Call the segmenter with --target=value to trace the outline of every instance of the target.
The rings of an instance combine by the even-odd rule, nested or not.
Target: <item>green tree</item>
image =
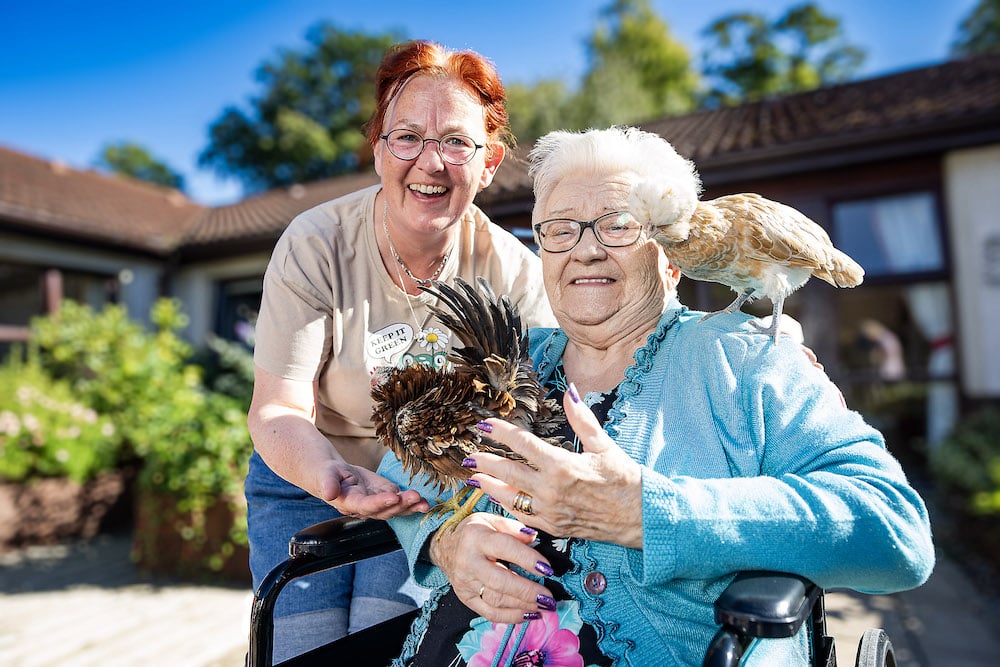
[[[985,53],[1000,50],[1000,0],[980,0],[979,4],[963,19],[958,28],[958,34],[951,48],[952,56],[964,56]]]
[[[274,61],[264,63],[257,71],[257,79],[264,89],[261,95],[252,99],[249,111],[229,106],[210,127],[210,144],[199,156],[200,165],[214,168],[221,175],[236,177],[251,191],[309,181],[356,171],[370,161],[370,152],[360,128],[374,110],[374,75],[386,49],[400,38],[392,34],[374,35],[344,31],[322,22],[307,32],[308,47],[303,53],[283,49]]]
[[[512,131],[521,145],[530,146],[537,138],[554,129],[570,127],[567,120],[572,114],[574,97],[564,82],[558,79],[545,79],[530,85],[516,82],[507,84],[507,105]]]
[[[590,65],[574,105],[578,115],[571,120],[579,127],[634,122],[691,111],[696,104],[700,82],[686,47],[671,36],[669,27],[652,9],[649,0],[614,0],[603,11],[594,32],[587,44]]]
[[[103,168],[115,173],[150,182],[163,186],[180,190],[184,189],[184,180],[182,176],[164,163],[156,159],[143,147],[127,140],[105,145],[95,163],[98,167]]]
[[[863,63],[865,54],[862,49],[846,43],[839,19],[824,13],[815,3],[806,3],[791,8],[773,23],[757,13],[738,13],[727,15],[710,24],[704,34],[710,41],[703,55],[703,70],[712,85],[704,101],[707,106],[729,105],[808,90],[849,79]]]

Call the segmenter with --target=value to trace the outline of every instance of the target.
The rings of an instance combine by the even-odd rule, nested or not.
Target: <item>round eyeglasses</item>
[[[460,134],[450,134],[437,139],[424,138],[419,133],[406,129],[396,129],[378,137],[385,141],[390,153],[399,159],[408,161],[416,159],[423,151],[427,142],[436,142],[439,155],[444,161],[454,165],[462,165],[472,160],[478,150],[485,146],[476,143],[471,137]]]
[[[546,220],[532,226],[543,250],[552,253],[558,253],[570,251],[578,244],[587,228],[592,228],[598,242],[607,247],[623,247],[635,243],[640,237],[644,227],[628,211],[617,211],[604,214],[590,221],[582,221],[560,218]]]

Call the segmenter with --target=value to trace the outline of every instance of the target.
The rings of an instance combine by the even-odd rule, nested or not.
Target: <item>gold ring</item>
[[[528,515],[533,515],[532,502],[532,496],[520,490],[515,496],[512,502],[512,508],[516,511]]]
[[[481,586],[478,592],[478,597],[483,600],[483,596],[486,589],[486,585],[481,585]]]

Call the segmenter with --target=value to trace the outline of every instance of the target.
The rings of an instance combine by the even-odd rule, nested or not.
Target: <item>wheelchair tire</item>
[[[896,662],[891,642],[884,630],[872,628],[865,631],[858,648],[856,667],[896,667]]]

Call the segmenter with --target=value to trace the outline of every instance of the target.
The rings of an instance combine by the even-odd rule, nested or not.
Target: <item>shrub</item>
[[[113,426],[112,436],[102,443],[92,432],[77,448],[93,447],[95,466],[112,466],[133,458],[139,461],[138,487],[171,498],[178,511],[173,519],[175,531],[195,543],[205,541],[205,510],[218,503],[242,498],[242,484],[252,447],[245,421],[249,388],[237,396],[215,391],[205,385],[203,368],[193,362],[193,349],[176,333],[188,323],[175,299],[160,299],[151,309],[152,330],[130,319],[124,306],[108,305],[99,312],[72,301],[65,301],[57,314],[32,320],[32,343],[36,348],[33,371],[10,370],[32,381],[40,393],[63,398],[100,417],[98,433],[109,424]],[[232,506],[237,514],[224,550],[231,550],[231,543],[246,544],[244,507],[236,501]],[[229,349],[219,368],[235,364],[245,368],[249,351],[241,358]],[[57,439],[42,449],[65,448],[64,440]],[[210,555],[206,564],[215,569],[220,561],[218,554]],[[8,465],[28,470],[21,456]],[[65,433],[56,429],[60,422],[55,420],[45,433]],[[238,382],[230,381],[229,391],[238,395]],[[53,412],[45,418],[62,419],[61,413]]]
[[[978,514],[1000,514],[1000,407],[988,407],[962,420],[948,437],[930,452],[931,469],[937,479],[965,499],[967,509]]]
[[[57,314],[32,319],[32,340],[38,347],[42,364],[52,376],[70,384],[76,396],[99,412],[113,415],[126,441],[135,447],[177,429],[179,420],[170,415],[173,409],[197,400],[200,390],[200,368],[185,361],[191,354],[191,347],[175,333],[188,323],[175,300],[161,299],[154,305],[151,314],[154,331],[129,318],[126,308],[120,305],[107,305],[99,312],[73,301],[65,301]]]
[[[239,400],[244,406],[248,407],[252,396],[254,376],[253,352],[243,343],[224,339],[210,334],[206,342],[206,346],[195,355],[194,359],[205,371],[205,383],[213,391]]]
[[[114,468],[118,463],[122,440],[111,419],[76,399],[68,383],[53,379],[41,368],[36,351],[30,351],[27,361],[21,361],[21,350],[15,349],[8,362],[0,367],[0,479],[13,482],[49,477],[66,477],[81,484],[94,479],[100,472]]]

